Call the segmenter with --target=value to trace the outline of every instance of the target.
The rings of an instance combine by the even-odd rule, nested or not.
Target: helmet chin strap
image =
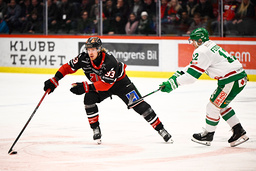
[[[197,47],[198,47],[203,44],[201,40],[199,41],[200,40],[196,41],[195,40]],[[200,44],[200,45],[199,46],[199,44]]]

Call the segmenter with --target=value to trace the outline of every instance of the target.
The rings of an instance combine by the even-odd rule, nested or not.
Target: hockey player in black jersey
[[[99,37],[91,37],[85,42],[86,52],[81,53],[76,57],[60,67],[53,78],[47,80],[44,84],[44,91],[50,89],[49,95],[59,84],[59,80],[63,78],[65,75],[75,73],[79,69],[83,69],[86,76],[92,83],[85,82],[81,82],[72,84],[73,87],[69,90],[75,94],[80,95],[85,93],[84,98],[85,111],[86,111],[90,126],[93,130],[93,139],[98,141],[98,143],[101,143],[101,136],[102,136],[99,124],[99,119],[98,108],[96,104],[101,102],[112,95],[116,95],[123,100],[123,101],[127,106],[130,99],[133,101],[137,100],[142,97],[139,92],[134,85],[130,80],[126,74],[125,69],[127,65],[121,62],[117,61],[115,57],[109,53],[108,53],[106,49],[102,47],[102,43]],[[171,136],[164,128],[163,125],[150,105],[143,100],[142,102],[133,107],[136,112],[143,116],[146,121],[161,135],[166,142],[170,140]]]

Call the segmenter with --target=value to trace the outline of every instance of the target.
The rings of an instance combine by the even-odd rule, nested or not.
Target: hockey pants
[[[141,96],[139,92],[134,85],[127,76],[121,80],[116,82],[108,91],[101,91],[97,92],[93,91],[85,94],[84,99],[85,108],[90,126],[92,128],[96,128],[99,124],[99,119],[98,108],[96,104],[101,102],[105,99],[112,96],[112,95],[116,95],[123,100],[123,101],[127,106],[128,104],[130,95],[134,93],[134,100],[141,98]],[[154,111],[148,103],[144,101],[142,101],[142,102],[133,108],[136,112],[143,116],[146,121],[157,131],[163,128],[163,125]]]
[[[247,83],[247,79],[246,77],[239,80],[223,85],[219,85],[210,98],[210,102],[207,104],[206,109],[206,131],[211,132],[215,131],[220,119],[220,116],[228,123],[231,128],[239,122],[234,110],[230,107],[229,108],[229,103],[242,91]]]

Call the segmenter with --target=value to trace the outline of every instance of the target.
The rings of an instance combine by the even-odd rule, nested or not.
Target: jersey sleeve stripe
[[[194,69],[200,71],[198,72],[204,73],[205,71],[205,70],[195,65],[191,65],[190,67]]]
[[[198,72],[198,70],[196,70],[193,68],[189,67],[187,71],[187,73],[194,77],[194,78],[198,79],[202,74],[202,72]]]

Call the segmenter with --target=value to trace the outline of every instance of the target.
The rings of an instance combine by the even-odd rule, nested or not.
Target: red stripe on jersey
[[[201,68],[197,67],[199,66],[191,65],[190,67],[194,68],[199,71],[203,73],[204,71],[205,73],[205,70]]]
[[[231,75],[236,73],[236,71],[233,71],[229,73],[224,76],[225,77],[227,77]]]
[[[96,90],[97,91],[108,91],[114,84],[115,83],[111,84],[100,81],[98,81],[93,83]]]
[[[57,71],[61,72],[61,73],[63,76],[64,78],[65,75],[74,73],[77,71],[72,70],[71,66],[67,63],[63,65],[59,68],[59,70]]]
[[[153,123],[151,125],[155,130],[156,126],[160,124],[161,122],[158,117],[157,120]]]
[[[123,79],[126,75],[126,70],[125,70],[127,66],[128,65],[124,64],[123,71],[123,75],[116,80],[119,81]]]

